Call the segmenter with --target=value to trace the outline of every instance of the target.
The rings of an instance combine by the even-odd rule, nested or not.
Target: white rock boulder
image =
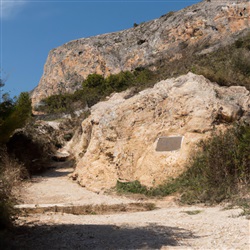
[[[80,184],[92,190],[97,191],[108,189],[115,186],[117,181],[131,181],[138,180],[147,187],[158,185],[168,178],[177,176],[181,173],[190,154],[195,148],[196,143],[207,136],[215,129],[223,129],[236,121],[250,116],[250,93],[243,87],[221,87],[198,75],[189,73],[174,79],[170,79],[159,82],[153,88],[147,89],[131,97],[128,92],[115,94],[107,101],[101,102],[92,107],[90,116],[82,122],[82,133],[76,134],[67,146],[67,150],[74,154],[77,160],[77,166],[74,174]],[[169,151],[156,151],[157,142],[160,137],[166,138],[170,136],[182,136],[182,143],[180,149]]]

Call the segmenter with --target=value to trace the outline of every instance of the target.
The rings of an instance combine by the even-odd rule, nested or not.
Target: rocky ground
[[[203,206],[179,206],[170,198],[158,200],[146,200],[141,197],[125,197],[93,193],[81,187],[68,178],[68,174],[74,170],[66,163],[59,163],[57,167],[52,169],[40,176],[33,177],[31,181],[25,185],[21,192],[22,207],[70,206],[88,205],[92,207],[105,204],[107,208],[115,205],[125,207],[136,203],[140,204],[152,202],[156,204],[156,209],[149,211],[142,211],[130,209],[112,210],[103,209],[97,213],[82,214],[74,214],[59,212],[30,210],[29,214],[22,213],[17,220],[17,228],[5,248],[10,249],[131,249],[249,249],[249,221],[243,216],[239,216],[241,209],[224,210],[222,206],[209,207]]]

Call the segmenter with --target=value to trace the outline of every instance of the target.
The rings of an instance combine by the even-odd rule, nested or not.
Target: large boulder
[[[91,108],[91,115],[82,122],[82,131],[77,133],[65,148],[73,153],[78,161],[74,176],[80,184],[92,190],[97,191],[114,187],[117,181],[131,181],[138,180],[143,184],[150,187],[161,183],[169,177],[175,177],[182,172],[186,162],[198,141],[208,136],[213,130],[224,129],[236,121],[249,120],[250,106],[250,92],[243,87],[221,87],[203,77],[192,73],[174,79],[170,79],[159,82],[153,88],[147,89],[133,96],[129,91],[113,95],[109,100],[101,102]]]

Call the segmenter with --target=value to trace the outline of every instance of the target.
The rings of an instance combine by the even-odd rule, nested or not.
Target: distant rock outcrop
[[[72,92],[79,88],[82,81],[90,74],[95,73],[102,74],[105,76],[127,70],[132,70],[138,67],[148,66],[153,69],[156,62],[163,61],[167,62],[182,58],[185,53],[195,47],[197,53],[207,53],[216,49],[221,46],[231,43],[249,28],[250,21],[249,16],[250,9],[248,0],[237,1],[227,0],[222,2],[210,0],[212,1],[204,1],[179,11],[175,13],[171,12],[157,19],[144,23],[140,24],[136,27],[123,31],[75,40],[50,51],[47,61],[44,68],[44,72],[39,84],[32,94],[32,101],[34,106],[39,104],[42,99],[51,95],[68,92]]]
[[[89,189],[97,191],[114,187],[117,180],[124,181],[130,181],[139,180],[143,185],[152,186],[159,184],[168,178],[177,176],[183,169],[185,163],[189,156],[190,152],[194,150],[196,144],[200,139],[205,138],[215,129],[224,129],[235,121],[244,120],[249,122],[250,112],[250,92],[244,87],[220,87],[201,76],[190,73],[180,77],[159,82],[153,88],[147,89],[133,96],[128,91],[114,95],[108,100],[97,104],[91,108],[91,114],[82,124],[82,132],[75,135],[66,147],[76,158],[78,163],[74,175],[81,185],[85,186]],[[178,136],[176,141],[173,137],[164,151],[168,136]],[[162,140],[158,146],[159,137]]]

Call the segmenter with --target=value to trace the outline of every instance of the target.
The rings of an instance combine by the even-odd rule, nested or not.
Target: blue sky
[[[170,11],[175,11],[198,2],[200,0],[186,1],[181,1],[177,0],[173,1],[135,1],[131,0],[123,1],[115,0],[107,1],[103,0],[95,1],[86,1],[82,0],[74,1],[62,1],[56,0],[52,1],[20,0],[0,0],[1,6],[0,19],[1,23],[0,40],[0,77],[6,81],[4,92],[10,92],[11,97],[25,91],[30,91],[37,86],[42,75],[45,62],[50,50],[72,40],[121,30],[131,28],[133,24],[151,20],[157,18]]]

